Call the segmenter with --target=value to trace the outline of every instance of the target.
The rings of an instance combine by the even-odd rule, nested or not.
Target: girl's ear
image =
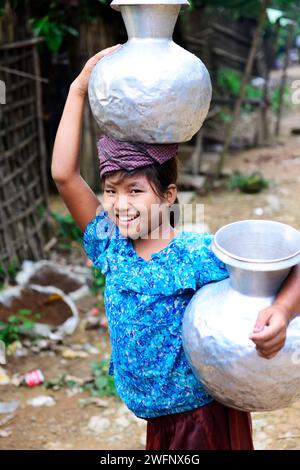
[[[177,195],[177,188],[175,184],[170,184],[168,187],[166,192],[165,193],[165,197],[167,204],[171,206],[175,202]]]

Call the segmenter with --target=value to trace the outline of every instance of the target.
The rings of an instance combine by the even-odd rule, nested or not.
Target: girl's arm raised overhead
[[[88,88],[89,78],[94,65],[106,55],[113,52],[121,46],[117,45],[100,52],[88,60],[80,74],[71,85],[59,126],[57,132],[53,150],[51,171],[53,180],[54,180],[60,194],[78,226],[83,230],[95,215],[100,205],[100,202],[95,194],[82,177],[80,173],[80,151],[84,104]]]

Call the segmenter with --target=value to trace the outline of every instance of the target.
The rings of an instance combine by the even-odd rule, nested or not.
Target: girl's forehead
[[[115,174],[117,175],[113,175],[106,177],[105,182],[106,185],[110,184],[120,186],[130,186],[138,184],[145,186],[150,186],[149,182],[145,175],[130,175],[126,176],[119,174]]]

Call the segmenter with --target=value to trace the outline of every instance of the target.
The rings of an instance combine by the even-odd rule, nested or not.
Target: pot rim
[[[226,229],[231,226],[254,222],[261,225],[267,222],[269,225],[280,225],[291,232],[298,233],[300,241],[300,232],[290,225],[271,220],[263,219],[245,219],[247,220],[238,221],[228,224],[218,229],[214,236],[212,247],[214,252],[221,260],[230,265],[245,268],[248,264],[248,270],[252,264],[257,268],[259,264],[261,267],[270,266],[266,269],[274,270],[280,268],[289,267],[300,262],[300,243],[299,245],[299,249],[290,255],[285,257],[274,259],[254,259],[246,258],[236,255],[222,247],[218,242],[218,236]]]
[[[188,0],[113,0],[110,5],[114,10],[120,11],[120,7],[122,6],[139,5],[149,5],[147,6],[154,5],[180,5],[184,8],[190,6],[190,4]]]

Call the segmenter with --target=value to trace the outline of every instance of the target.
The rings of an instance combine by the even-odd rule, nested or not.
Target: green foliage
[[[270,186],[270,181],[264,178],[259,172],[255,172],[250,175],[244,175],[237,171],[233,173],[230,177],[228,183],[228,189],[231,190],[239,189],[242,192],[250,194],[258,193]]]
[[[71,378],[66,374],[62,374],[60,377],[46,381],[45,381],[44,385],[46,389],[51,389],[58,390],[62,388],[72,388],[77,387],[80,385],[75,379]]]
[[[280,88],[278,85],[273,91],[271,98],[271,107],[273,112],[275,113],[278,111],[280,102]],[[291,92],[289,87],[285,86],[283,94],[283,106],[287,108],[291,105]]]
[[[105,284],[105,277],[101,272],[99,269],[94,266],[91,266],[93,283],[92,284],[91,288],[91,292],[96,295],[99,294],[103,297]]]
[[[103,359],[102,361],[91,363],[91,369],[93,373],[93,377],[94,377],[93,381],[84,385],[84,389],[90,392],[92,396],[96,397],[113,396],[117,396],[116,389],[115,390],[114,380],[112,376],[108,375],[109,364],[109,360]]]
[[[233,69],[227,68],[222,68],[224,69],[219,69],[217,73],[216,82],[217,86],[222,90],[222,92],[230,96],[230,95],[237,96],[239,92],[241,83],[241,74],[237,71]]]
[[[191,9],[196,9],[205,6],[211,9],[218,9],[221,11],[228,11],[234,17],[240,17],[242,16],[252,18],[257,18],[259,15],[261,4],[261,0],[189,0],[191,5]],[[285,15],[295,20],[300,19],[300,6],[298,0],[272,0],[270,3],[269,8],[279,9],[283,11]]]
[[[54,53],[60,50],[64,40],[69,36],[78,36],[77,24],[83,21],[92,21],[96,18],[103,15],[103,10],[107,8],[111,2],[110,0],[79,0],[77,5],[65,0],[43,0],[36,2],[33,0],[10,0],[10,5],[12,9],[22,11],[26,8],[32,17],[28,22],[34,36],[43,37],[49,50]],[[0,0],[0,16],[4,14],[5,10],[5,4],[7,0]]]
[[[38,320],[41,316],[39,313],[33,314],[31,310],[25,309],[20,309],[17,314],[8,316],[7,321],[0,321],[0,341],[4,342],[6,346],[16,341],[20,340],[22,334],[33,329],[36,320]],[[34,320],[30,320],[28,317],[34,318]]]
[[[15,280],[17,274],[18,268],[18,264],[16,260],[11,260],[11,261],[8,267],[8,273],[11,279]]]
[[[70,244],[72,241],[81,242],[82,236],[82,232],[79,227],[75,223],[73,218],[70,214],[64,215],[54,211],[50,213],[57,224],[57,237],[59,241],[58,247],[63,250],[70,251]]]
[[[232,121],[232,114],[223,110],[221,110],[218,114],[218,118],[220,119],[222,123],[227,124]]]
[[[14,283],[18,271],[19,265],[18,261],[14,258],[12,258],[8,266],[7,271],[9,279],[10,282]],[[5,287],[4,281],[6,276],[5,270],[3,265],[1,263],[0,266],[0,291],[4,289]]]
[[[216,95],[224,97],[225,96],[229,98],[237,98],[239,94],[242,79],[242,75],[239,71],[229,68],[223,68],[218,71],[216,77]],[[264,91],[260,88],[251,84],[246,85],[245,98],[248,99],[261,99]],[[219,113],[219,117],[222,122],[226,123],[230,122],[231,118],[231,114],[226,112],[224,109]],[[252,112],[255,108],[250,104],[244,104],[241,109],[245,112]]]
[[[64,0],[41,0],[37,2],[33,0],[10,0],[10,4],[13,10],[25,11],[25,9],[31,12],[32,17],[30,22],[33,34],[44,37],[48,48],[53,52],[59,52],[64,39],[69,36],[76,36],[79,34],[76,28],[81,21],[88,22],[92,22],[98,17],[105,15],[112,0],[79,0],[75,3]],[[260,12],[261,0],[190,0],[190,9],[193,10],[204,6],[212,12],[219,11],[223,14],[227,14],[234,18],[243,17],[257,18]],[[300,22],[300,6],[298,0],[272,0],[269,6],[273,8],[282,10],[286,16]],[[0,0],[0,16],[4,13],[6,0]]]
[[[223,68],[218,71],[216,77],[216,96],[226,96],[229,98],[237,98],[240,90],[242,75],[240,72],[229,68]],[[258,99],[262,98],[263,94],[262,88],[249,84],[246,86],[245,99]],[[274,88],[270,97],[271,104],[271,108],[274,113],[278,111],[280,96],[280,87],[278,86]],[[291,102],[290,97],[290,89],[286,86],[284,90],[283,99],[283,105],[288,108]],[[218,114],[221,121],[225,123],[229,122],[231,119],[231,114],[227,113],[224,109]],[[242,107],[242,111],[247,112],[251,112],[256,109],[250,104],[244,104]]]
[[[220,93],[224,94],[230,97],[237,97],[239,93],[241,85],[242,78],[242,74],[238,71],[233,69],[227,68],[222,68],[217,73],[216,83]],[[246,88],[245,98],[262,98],[262,90],[259,88],[249,83]]]
[[[64,37],[68,34],[75,36],[78,36],[79,34],[77,30],[67,25],[65,15],[61,11],[57,11],[52,9],[48,14],[41,18],[32,18],[30,21],[31,26],[34,36],[44,37],[48,47],[51,52],[58,52],[62,44]]]

